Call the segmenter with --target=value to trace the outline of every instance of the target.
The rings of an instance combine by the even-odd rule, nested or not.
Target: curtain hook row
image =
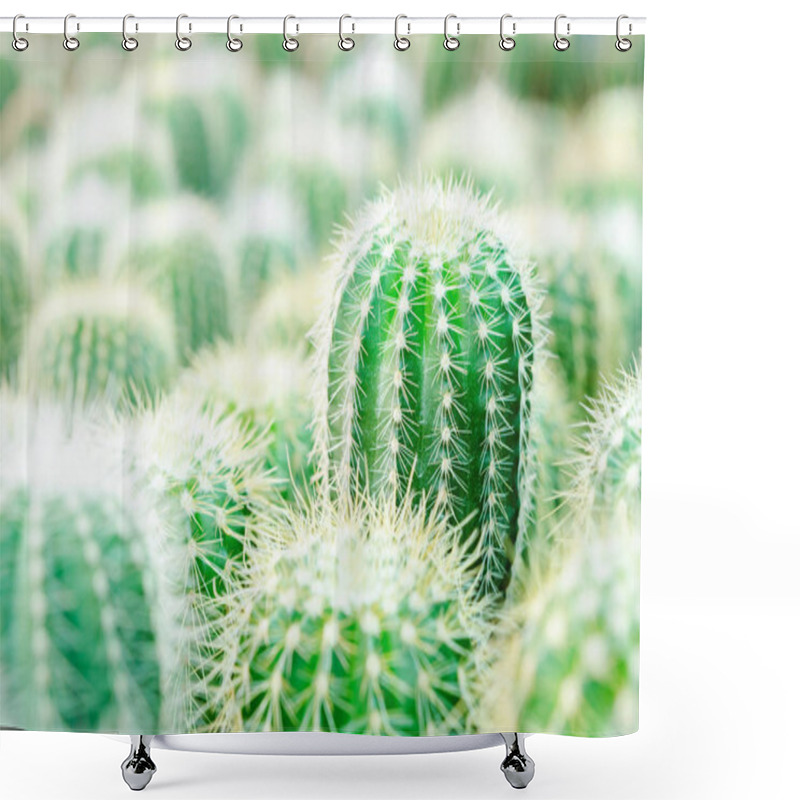
[[[616,35],[615,48],[621,52],[629,52],[632,47],[632,24],[629,17],[625,14],[617,16],[615,30]],[[460,46],[461,24],[456,14],[447,14],[444,18],[444,35],[443,46],[449,51],[454,51]],[[571,23],[566,15],[558,14],[554,21],[554,48],[562,53],[570,47]],[[516,45],[517,26],[511,14],[503,14],[500,18],[500,32],[499,47],[505,51],[511,51]],[[409,37],[411,30],[407,15],[399,14],[394,19],[394,47],[399,51],[408,50],[411,44]],[[188,22],[188,34],[181,33],[181,21],[188,18],[188,14],[179,14],[176,19],[176,49],[185,52],[192,47],[192,23]],[[283,48],[290,53],[299,48],[299,39],[289,35],[288,22],[295,19],[295,34],[299,33],[299,24],[295,15],[287,15],[283,21]],[[351,20],[351,34],[355,32],[354,17],[344,13],[339,19],[339,49],[350,52],[356,45],[352,36],[344,36],[344,20]],[[12,29],[12,46],[15,51],[22,52],[28,48],[30,42],[19,33],[19,21],[27,18],[23,14],[13,16]],[[70,20],[77,19],[75,14],[68,14],[64,17],[63,34],[63,48],[72,52],[78,49],[80,42],[76,35],[70,34],[69,25]],[[133,14],[125,14],[122,20],[122,48],[130,52],[138,48],[138,39],[128,34],[128,21],[135,19]],[[227,49],[232,52],[241,51],[244,42],[232,34],[232,22],[241,18],[237,15],[230,15],[227,20]],[[566,35],[559,34],[559,21],[567,18]],[[399,29],[400,20],[406,20],[407,36],[400,36]],[[622,20],[628,20],[627,38],[622,33]],[[505,32],[506,20],[512,20],[510,35]],[[454,36],[450,32],[450,20],[456,20]],[[75,31],[80,33],[80,23],[76,21]],[[244,25],[239,24],[239,33],[243,32]],[[29,24],[25,23],[25,31],[29,31]],[[139,32],[138,22],[134,29]]]

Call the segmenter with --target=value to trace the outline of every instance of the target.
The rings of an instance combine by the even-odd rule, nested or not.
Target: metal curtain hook
[[[284,18],[283,29],[283,34],[284,40],[282,44],[284,50],[288,52],[296,51],[299,47],[299,39],[288,36],[288,21],[296,19],[293,15],[288,15]]]
[[[568,49],[570,45],[570,41],[567,38],[560,36],[558,28],[559,28],[559,20],[568,18],[564,14],[560,14],[555,17],[554,28],[554,48],[558,51],[562,52]],[[567,35],[569,35],[571,31],[571,26],[569,22],[567,22]]]
[[[621,15],[617,18],[616,25],[616,39],[615,46],[618,51],[623,52],[629,51],[632,47],[632,41],[627,38],[622,38],[620,31],[621,26],[620,24],[623,19],[628,20],[630,18],[626,15]],[[632,26],[629,22],[628,27],[628,35],[632,34]]]
[[[123,18],[122,25],[122,40],[121,45],[123,49],[129,52],[136,50],[139,44],[138,39],[135,38],[128,35],[127,30],[127,23],[129,19],[134,19],[134,15],[130,14],[126,14]]]
[[[69,34],[68,28],[69,20],[77,18],[75,14],[67,14],[64,19],[64,33],[63,48],[69,51],[76,51],[80,45],[78,38]],[[79,26],[76,23],[76,30],[79,30]]]
[[[18,20],[25,19],[24,15],[19,14],[14,16],[12,24],[12,46],[15,51],[22,52],[28,48],[29,44],[28,40],[18,35],[17,28]]]
[[[175,47],[181,51],[186,51],[190,49],[192,45],[191,39],[187,36],[182,35],[180,28],[181,20],[188,18],[188,14],[179,14],[176,19],[176,36]],[[188,29],[191,31],[191,24]]]
[[[444,36],[443,47],[449,51],[455,51],[460,45],[460,41],[457,37],[450,36],[448,31],[449,21],[452,19],[457,19],[456,14],[447,14],[444,20]],[[457,21],[456,28],[456,32],[460,33],[460,25]]]
[[[339,40],[338,45],[341,50],[345,51],[349,51],[353,49],[355,45],[354,39],[350,37],[345,37],[343,33],[343,24],[345,19],[352,19],[351,15],[345,14],[339,18]],[[354,22],[350,24],[353,32],[354,32],[355,28]]]
[[[402,14],[395,17],[394,36],[395,34],[394,47],[399,51],[404,51],[409,49],[411,45],[410,39],[406,37],[401,37],[399,34],[399,21],[402,19],[407,19],[406,15]],[[410,23],[407,23],[408,34],[410,34]]]
[[[243,46],[243,42],[240,38],[232,37],[231,25],[232,21],[240,18],[236,15],[232,15],[228,17],[227,24],[227,40],[226,47],[231,52],[237,52],[241,50]]]
[[[500,36],[499,47],[505,51],[509,51],[513,49],[516,43],[514,38],[505,34],[504,29],[505,21],[512,18],[512,14],[503,14],[500,19]],[[512,32],[516,34],[516,27],[515,23],[512,23]]]

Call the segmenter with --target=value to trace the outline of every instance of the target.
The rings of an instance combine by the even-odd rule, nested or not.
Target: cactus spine
[[[286,545],[259,550],[241,592],[233,600],[230,613],[211,634],[207,674],[222,674],[219,684],[202,690],[217,715],[208,729],[256,731],[306,730],[377,734],[427,735],[463,732],[469,725],[474,706],[472,649],[484,640],[488,632],[486,601],[478,599],[474,574],[467,571],[457,530],[427,516],[423,507],[364,499],[289,513],[267,524],[274,528],[268,538]]]
[[[31,324],[31,340],[27,355],[27,372],[33,385],[40,393],[65,399],[70,406],[81,406],[99,398],[118,405],[152,396],[169,383],[175,365],[174,329],[168,316],[151,296],[134,286],[89,281],[67,284],[45,299],[34,315]]]
[[[336,489],[345,493],[366,489],[375,494],[430,491],[429,499],[469,532],[476,527],[482,536],[475,554],[482,568],[481,582],[487,592],[500,592],[506,584],[518,526],[521,452],[529,434],[529,411],[539,302],[527,264],[515,261],[497,230],[497,217],[487,199],[475,196],[468,185],[433,181],[417,186],[404,186],[367,207],[342,243],[333,303],[320,325],[317,370],[321,385],[317,451],[324,471],[332,475]]]
[[[73,419],[73,438],[65,438],[56,414],[39,412],[20,404],[18,408],[4,395],[3,464],[0,523],[0,669],[4,725],[33,729],[84,731],[133,730],[155,733],[158,729],[161,700],[161,671],[155,617],[150,616],[157,606],[140,507],[120,492],[121,484],[109,479],[114,470],[96,469],[98,454],[85,449],[86,433]]]

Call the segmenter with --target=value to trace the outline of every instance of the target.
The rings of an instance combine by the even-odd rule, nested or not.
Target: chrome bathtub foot
[[[510,785],[517,789],[524,789],[534,777],[535,767],[533,760],[528,755],[525,750],[523,735],[518,733],[501,733],[506,747],[506,756],[500,767]]]
[[[129,755],[121,765],[123,779],[132,790],[139,791],[145,788],[149,783],[157,768],[150,755],[150,746],[153,736],[131,735],[131,749]]]

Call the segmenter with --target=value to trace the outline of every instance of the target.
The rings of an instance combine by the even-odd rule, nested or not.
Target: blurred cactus
[[[294,349],[306,353],[311,347],[311,332],[328,298],[329,275],[319,270],[307,270],[275,279],[267,289],[252,312],[247,338],[250,346],[264,348]]]
[[[143,245],[134,250],[130,260],[132,268],[173,312],[176,330],[178,355],[186,363],[191,354],[220,339],[228,339],[231,334],[228,285],[218,253],[212,241],[204,234],[187,232],[163,242]]]
[[[158,732],[161,698],[159,657],[156,626],[157,602],[145,534],[146,514],[130,499],[116,473],[87,444],[92,437],[73,420],[71,437],[66,437],[64,421],[50,408],[42,410],[4,395],[1,399],[3,411],[0,534],[0,678],[3,725],[38,730]]]
[[[476,527],[482,536],[474,556],[481,562],[483,590],[497,593],[505,587],[518,529],[520,461],[530,430],[529,397],[539,325],[538,310],[540,299],[528,264],[513,258],[499,232],[496,210],[466,184],[431,181],[403,187],[366,207],[340,245],[337,280],[330,308],[319,321],[317,364],[320,403],[317,450],[325,480],[329,468],[336,488],[344,493],[367,488],[373,494],[430,491],[429,499],[469,532]]]
[[[180,384],[192,397],[204,399],[212,407],[238,418],[248,430],[265,433],[267,440],[264,467],[274,479],[276,489],[288,502],[312,483],[313,465],[310,455],[312,449],[310,379],[307,366],[300,357],[287,350],[255,348],[242,345],[221,345],[213,351],[201,354],[181,377]]]
[[[568,389],[576,419],[585,416],[581,406],[597,395],[601,385],[601,375],[612,373],[619,368],[628,368],[641,345],[641,277],[633,274],[613,259],[596,254],[584,253],[566,261],[544,263],[541,270],[548,290],[545,304],[552,336],[550,344]]]
[[[5,379],[11,374],[20,353],[29,303],[29,293],[28,278],[19,248],[10,225],[0,222],[0,379]]]
[[[619,540],[613,538],[582,542],[536,592],[531,592],[500,625],[498,636],[488,647],[495,652],[482,696],[484,707],[478,727],[529,730],[584,736],[622,735],[638,729],[639,592],[638,575],[638,537]]]
[[[170,383],[175,367],[174,329],[168,315],[150,295],[136,286],[119,283],[111,285],[102,282],[82,281],[63,285],[36,308],[32,317],[30,342],[25,355],[25,374],[37,392],[64,401],[68,407],[82,406],[98,399],[121,405],[151,397]]]
[[[486,602],[478,599],[474,576],[465,570],[465,555],[456,530],[426,518],[425,508],[361,499],[330,506],[323,500],[307,513],[295,512],[271,521],[270,540],[286,542],[283,547],[259,549],[242,591],[234,596],[230,613],[209,633],[207,674],[222,676],[219,683],[199,689],[215,713],[207,730],[279,731],[296,730],[398,735],[440,735],[467,731],[476,701],[473,691],[475,665],[469,655],[488,633]]]
[[[523,570],[522,584],[527,591],[519,602],[510,602],[484,657],[493,664],[486,672],[482,724],[586,736],[622,734],[636,731],[638,723],[640,472],[641,468],[641,383],[638,373],[622,375],[616,386],[606,386],[595,404],[577,455],[572,462],[573,481],[567,496],[566,532],[543,577],[537,567]]]
[[[189,191],[218,200],[226,196],[236,176],[249,135],[247,111],[243,100],[229,88],[220,88],[215,91],[192,95],[181,91],[165,101],[163,110],[172,140],[174,159],[181,186]]]
[[[120,148],[94,155],[80,162],[73,168],[70,178],[72,183],[82,180],[86,175],[96,175],[102,180],[123,186],[138,201],[149,200],[164,193],[166,189],[166,182],[160,167],[149,152],[135,148],[128,149]]]

